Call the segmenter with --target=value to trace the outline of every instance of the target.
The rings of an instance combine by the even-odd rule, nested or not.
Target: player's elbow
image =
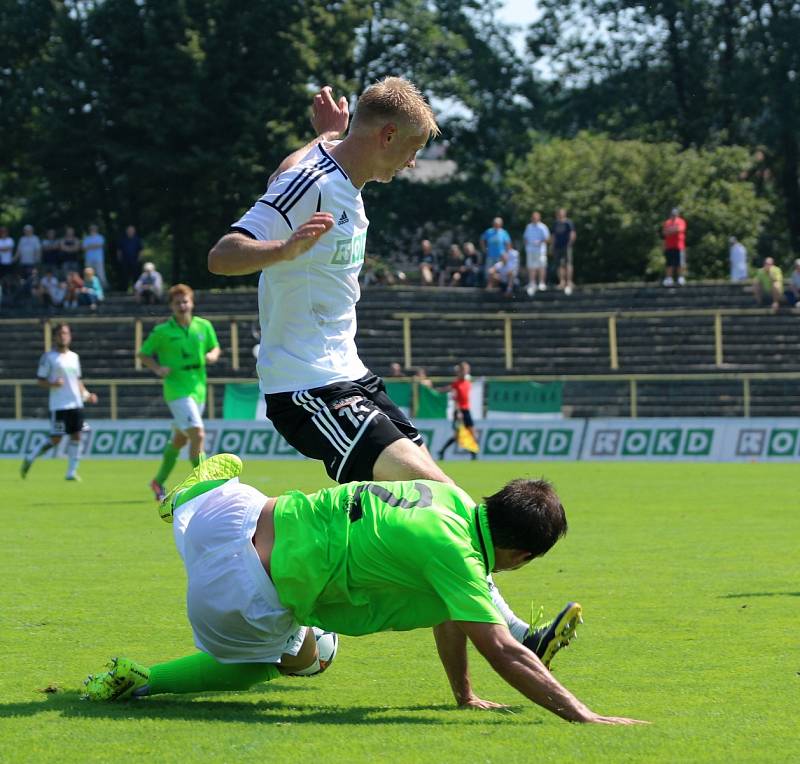
[[[208,271],[217,275],[226,275],[225,266],[225,258],[220,241],[211,248],[208,254],[207,261]]]

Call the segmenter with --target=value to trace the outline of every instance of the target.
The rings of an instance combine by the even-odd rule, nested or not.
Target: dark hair
[[[552,485],[546,480],[515,479],[506,484],[500,491],[484,499],[487,510],[488,523],[495,548],[529,551],[535,558],[545,554],[567,531],[567,522],[563,506]]]
[[[60,322],[52,325],[52,336],[54,336],[58,333],[64,328],[71,328],[67,322]]]

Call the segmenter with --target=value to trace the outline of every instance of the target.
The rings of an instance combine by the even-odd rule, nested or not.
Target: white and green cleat
[[[180,483],[167,494],[158,505],[159,514],[162,520],[168,523],[172,523],[174,509],[182,503],[233,478],[238,477],[243,468],[242,460],[237,456],[229,453],[222,453],[210,457],[204,460]]]
[[[95,675],[89,675],[84,682],[85,689],[80,699],[95,701],[109,701],[126,700],[142,695],[149,682],[150,670],[146,667],[125,658],[113,658],[107,666],[109,670]]]

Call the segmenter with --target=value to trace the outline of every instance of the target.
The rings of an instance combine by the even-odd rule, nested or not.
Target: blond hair
[[[403,121],[413,128],[426,133],[431,137],[439,136],[440,131],[431,108],[418,88],[412,82],[400,77],[387,77],[367,88],[359,98],[353,120],[353,127],[357,128],[365,122],[372,123],[380,119],[387,120],[398,119]]]

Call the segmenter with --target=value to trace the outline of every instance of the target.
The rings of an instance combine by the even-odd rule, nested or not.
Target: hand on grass
[[[482,710],[500,710],[507,711],[511,708],[507,705],[496,703],[492,701],[482,699],[475,696],[459,703],[459,708],[463,709]]]

